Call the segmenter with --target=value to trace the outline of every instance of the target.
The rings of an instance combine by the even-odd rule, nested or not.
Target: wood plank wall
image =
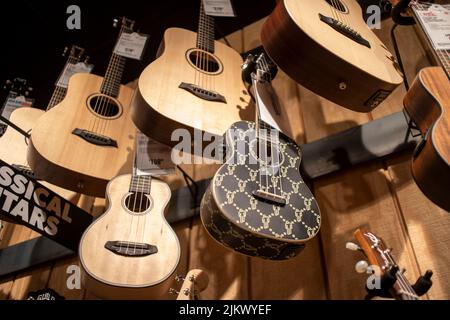
[[[302,254],[296,258],[285,262],[272,262],[249,258],[232,252],[220,246],[207,235],[198,218],[182,222],[174,226],[182,246],[182,257],[177,273],[184,274],[190,269],[201,268],[209,272],[210,284],[202,295],[203,299],[363,299],[366,276],[354,273],[354,264],[363,257],[345,249],[345,242],[352,240],[352,232],[361,225],[366,226],[379,235],[394,249],[394,254],[401,266],[407,268],[407,276],[412,282],[429,268],[435,272],[433,287],[425,299],[450,299],[450,232],[450,214],[438,208],[425,198],[413,181],[409,170],[410,154],[403,154],[384,160],[380,160],[314,181],[313,188],[322,211],[323,223],[320,235],[310,242]],[[285,119],[285,130],[300,144],[312,141],[393,113],[402,109],[402,98],[406,91],[400,86],[390,99],[370,114],[361,114],[349,111],[321,98],[291,80],[281,71],[274,84],[281,101]],[[75,257],[4,279],[0,279],[0,299],[23,299],[28,292],[48,287],[53,289],[68,299],[95,299],[85,290],[69,290],[66,284],[68,267],[79,263]],[[399,27],[398,35],[408,78],[411,82],[419,69],[430,64],[414,30],[408,27]],[[262,20],[227,37],[232,46],[240,52],[254,48],[260,44],[259,34]],[[0,249],[37,236],[24,227],[7,224],[0,234],[3,239],[0,243]],[[198,180],[212,176],[217,167],[184,166],[185,170]],[[104,200],[83,198],[79,204],[97,216],[104,209]],[[392,48],[389,33],[391,24],[388,20],[377,33]],[[179,175],[166,178],[173,189],[184,184]]]

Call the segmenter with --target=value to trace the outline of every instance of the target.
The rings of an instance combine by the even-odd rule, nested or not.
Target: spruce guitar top
[[[314,197],[302,178],[299,171],[302,155],[300,147],[292,140],[275,128],[276,124],[268,124],[262,117],[271,102],[264,89],[271,81],[271,69],[263,53],[256,62],[256,71],[252,73],[252,82],[257,112],[256,122],[236,122],[225,134],[227,153],[226,162],[215,175],[202,200],[200,213],[203,224],[211,236],[227,247],[246,255],[275,260],[289,259],[297,255],[307,242],[319,232],[321,222],[320,210]],[[247,68],[251,68],[252,63],[247,63]]]
[[[182,128],[191,131],[198,130],[220,137],[231,124],[242,119],[251,119],[254,110],[248,106],[250,98],[242,81],[240,74],[241,57],[236,51],[222,43],[214,40],[214,19],[204,13],[202,1],[198,33],[178,28],[171,28],[166,31],[158,53],[158,58],[143,71],[139,79],[137,93],[133,103],[132,118],[139,130],[145,134],[165,144],[175,146],[179,141],[172,141],[171,137],[174,130]]]
[[[28,154],[28,160],[31,167],[37,175],[47,181],[73,191],[98,197],[104,197],[107,183],[114,177],[121,173],[126,173],[131,166],[133,155],[135,128],[129,114],[130,106],[134,90],[120,84],[125,64],[125,58],[113,52],[104,78],[95,75],[78,73],[70,78],[66,97],[60,103],[40,117],[32,132]],[[123,32],[132,33],[134,22],[123,18],[119,37]]]
[[[281,0],[262,28],[261,38],[263,45],[273,61],[294,80],[314,92],[342,106],[358,112],[370,112],[380,104],[403,80],[395,58],[367,25],[362,16],[362,11],[356,0]]]

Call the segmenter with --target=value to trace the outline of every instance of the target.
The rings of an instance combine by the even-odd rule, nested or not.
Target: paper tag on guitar
[[[211,16],[226,17],[235,17],[235,15],[231,0],[203,0],[204,10],[206,14],[207,15]]]
[[[425,3],[418,3],[413,5],[415,11],[419,20],[433,44],[433,47],[437,50],[450,50],[450,5],[444,5]]]
[[[61,75],[56,84],[56,86],[66,88],[68,88],[69,81],[72,76],[77,73],[91,73],[93,69],[94,65],[90,64],[89,65],[82,62],[78,62],[80,63],[74,64],[68,63],[65,68]]]
[[[33,99],[30,99],[23,96],[18,96],[14,95],[10,95],[7,99],[4,105],[3,109],[1,113],[1,116],[6,119],[9,120],[12,112],[17,109],[25,107],[32,107],[33,103]],[[1,120],[0,124],[4,124]]]
[[[137,175],[167,175],[175,173],[175,165],[172,161],[171,156],[171,148],[149,138],[138,131],[136,138],[137,143],[136,160],[136,165]]]
[[[143,34],[139,34],[135,32],[129,33],[123,32],[115,47],[114,52],[119,55],[124,57],[139,60],[141,60],[148,38],[148,36]]]

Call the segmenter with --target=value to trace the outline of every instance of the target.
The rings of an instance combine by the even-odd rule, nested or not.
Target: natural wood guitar
[[[5,133],[0,139],[0,158],[9,164],[15,167],[30,178],[40,179],[41,177],[36,175],[28,165],[27,156],[27,151],[29,142],[27,138],[13,128],[8,127]],[[10,120],[13,123],[25,132],[30,133],[35,126],[39,118],[45,114],[45,111],[33,108],[20,108],[12,112]],[[44,181],[39,181],[44,185],[62,197],[74,203],[77,202],[79,195],[76,193],[51,184]],[[84,54],[84,49],[72,45],[68,58],[61,75],[63,77],[69,66],[78,63]],[[57,85],[53,93],[46,110],[49,111],[64,98],[66,91],[64,87]]]
[[[314,92],[342,106],[358,112],[370,112],[380,104],[404,80],[398,68],[396,60],[386,47],[369,28],[362,17],[362,11],[356,0],[281,0],[262,28],[261,38],[264,47],[273,61],[294,80]]]
[[[129,114],[131,101],[134,93],[134,89],[121,85],[121,80],[126,58],[113,53],[106,74],[104,78],[90,74],[76,74],[70,78],[67,94],[63,101],[40,117],[32,132],[28,154],[28,160],[31,167],[37,175],[47,181],[73,191],[88,195],[99,197],[104,197],[107,183],[114,177],[122,173],[127,173],[132,164],[135,128]],[[123,18],[121,32],[132,32],[134,22]]]
[[[137,93],[133,104],[132,117],[137,127],[145,134],[165,144],[173,146],[179,142],[171,139],[173,131],[180,128],[189,130],[193,137],[193,131],[198,130],[220,137],[231,124],[242,119],[251,119],[254,111],[248,106],[250,98],[241,79],[240,67],[242,63],[242,58],[236,51],[222,43],[214,40],[214,19],[205,14],[201,4],[199,28],[197,33],[177,28],[171,28],[166,30],[158,55],[158,59],[149,65],[142,73],[139,79]]]
[[[84,273],[82,278],[86,288],[94,295],[100,298],[111,299],[167,299],[171,283],[169,278],[177,267],[180,257],[180,246],[177,236],[165,219],[164,212],[171,196],[171,192],[167,184],[147,176],[139,176],[135,174],[120,176],[111,181],[107,189],[108,210],[88,228],[82,238],[79,249],[80,260]]]

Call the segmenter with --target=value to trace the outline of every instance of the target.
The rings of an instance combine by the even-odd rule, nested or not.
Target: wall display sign
[[[91,64],[87,64],[83,62],[79,62],[75,64],[69,63],[67,63],[65,69],[64,69],[56,83],[56,86],[66,88],[68,88],[69,81],[72,76],[77,73],[91,73],[94,67],[95,66]]]
[[[39,183],[31,179],[6,163],[0,159],[0,217],[23,225],[39,233],[76,252],[82,235],[85,230],[92,222],[93,218],[90,214],[74,205]]]
[[[141,60],[145,48],[148,40],[149,36],[144,34],[140,34],[135,32],[131,33],[123,32],[122,33],[118,41],[114,50],[114,53],[124,57],[133,59],[137,60]]]
[[[210,16],[225,17],[234,17],[236,16],[232,5],[231,0],[203,0],[204,9],[206,14]]]
[[[153,176],[174,174],[176,169],[171,157],[171,148],[149,138],[138,131],[136,138],[137,147],[136,158],[136,163],[137,175],[153,175]]]

